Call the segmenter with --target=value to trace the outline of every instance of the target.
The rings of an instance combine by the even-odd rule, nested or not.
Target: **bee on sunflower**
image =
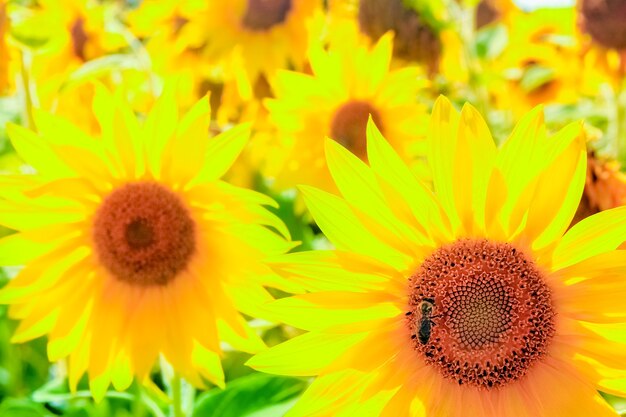
[[[337,250],[287,254],[272,261],[275,270],[304,286],[311,292],[278,300],[265,307],[286,322],[309,332],[254,356],[247,364],[261,371],[278,374],[319,376],[290,413],[294,416],[456,416],[540,417],[573,415],[618,416],[596,390],[624,396],[626,392],[626,311],[624,304],[626,252],[616,249],[626,238],[626,207],[608,210],[584,220],[568,230],[585,184],[586,154],[580,123],[574,123],[548,138],[540,107],[523,117],[501,149],[496,148],[484,120],[472,106],[466,105],[459,114],[443,96],[436,102],[431,119],[428,145],[434,192],[418,180],[370,121],[368,128],[368,165],[331,139],[326,142],[328,165],[341,197],[309,186],[300,187],[310,212]]]
[[[18,232],[0,241],[3,265],[24,264],[24,268],[0,292],[0,303],[10,304],[9,316],[21,322],[11,340],[19,343],[47,334],[49,360],[68,358],[69,385],[73,391],[84,372],[88,372],[91,390],[96,400],[104,395],[110,383],[118,390],[125,390],[136,376],[139,380],[146,377],[160,354],[186,379],[199,387],[209,382],[223,387],[224,377],[220,361],[222,341],[237,349],[252,352],[265,346],[257,334],[250,328],[241,313],[256,316],[255,306],[272,298],[263,286],[283,282],[262,263],[263,258],[283,253],[294,246],[283,238],[289,234],[282,222],[263,207],[276,205],[268,196],[233,186],[220,180],[248,141],[249,128],[241,124],[209,140],[209,105],[206,97],[179,118],[173,90],[166,90],[141,125],[123,100],[98,87],[93,109],[101,124],[102,136],[91,137],[61,118],[44,113],[35,114],[38,133],[9,123],[8,132],[18,154],[37,171],[34,175],[4,177],[0,205],[0,224]],[[270,231],[265,224],[280,232]]]

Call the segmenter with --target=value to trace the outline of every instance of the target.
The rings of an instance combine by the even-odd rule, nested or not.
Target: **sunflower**
[[[614,208],[624,205],[626,202],[626,175],[620,169],[620,165],[617,161],[600,157],[593,152],[589,152],[587,166],[587,173],[584,192],[574,222],[579,221],[586,217],[597,212]]]
[[[582,84],[583,72],[579,67],[579,53],[575,46],[574,19],[574,10],[570,8],[555,8],[551,9],[540,9],[527,13],[519,11],[509,16],[509,20],[505,22],[508,34],[508,46],[503,52],[490,66],[495,74],[504,74],[504,84],[492,88],[498,107],[506,109],[512,109],[516,117],[520,117],[534,107],[540,104],[556,103],[569,104],[576,102],[582,93],[587,94],[586,86]]]
[[[480,0],[476,6],[475,13],[475,25],[477,29],[479,29],[491,24],[496,24],[503,21],[508,23],[515,18],[520,11],[512,0]]]
[[[7,12],[7,5],[5,1],[0,0],[0,95],[5,95],[11,91],[13,87],[12,63],[14,54],[8,42],[8,34],[10,30],[10,21]]]
[[[606,75],[610,77],[616,84],[620,83],[626,75],[626,27],[623,23],[626,19],[626,4],[618,0],[577,0],[577,19],[581,49],[585,58],[586,67],[590,68],[599,67],[604,69]]]
[[[550,138],[546,136],[541,107],[526,114],[500,149],[496,148],[483,118],[468,104],[459,115],[444,97],[435,103],[430,125],[429,150],[434,193],[414,176],[371,122],[368,128],[369,167],[334,141],[326,142],[328,165],[342,197],[302,185],[305,201],[318,225],[336,247],[335,251],[301,252],[274,258],[274,268],[312,292],[278,300],[265,307],[284,321],[309,332],[254,356],[247,364],[259,370],[277,374],[319,376],[292,411],[291,416],[465,416],[532,417],[577,415],[618,416],[595,390],[626,395],[626,309],[623,303],[626,252],[615,250],[626,238],[626,207],[609,210],[583,220],[567,232],[585,183],[586,154],[579,123],[569,125]]]
[[[135,377],[144,378],[159,355],[163,355],[188,381],[201,387],[207,381],[221,386],[225,382],[220,362],[220,340],[243,351],[255,351],[264,345],[249,327],[240,312],[255,316],[255,304],[271,299],[262,285],[281,282],[260,261],[267,256],[281,253],[294,246],[263,225],[268,225],[286,235],[286,227],[262,206],[275,204],[262,194],[232,186],[219,180],[246,144],[249,127],[238,126],[207,141],[209,108],[207,98],[200,101],[179,120],[172,90],[166,90],[141,126],[123,100],[101,89],[97,92],[93,107],[102,125],[102,137],[94,139],[58,117],[38,113],[36,118],[39,134],[13,124],[7,126],[13,144],[19,155],[37,170],[36,175],[3,179],[0,224],[19,232],[0,241],[3,264],[25,263],[24,269],[0,291],[0,303],[11,303],[10,316],[21,321],[12,340],[18,343],[48,334],[48,354],[51,361],[68,357],[70,387],[74,390],[81,376],[88,371],[93,396],[101,399],[111,381],[117,390],[126,389]]]
[[[142,1],[138,8],[130,11],[126,17],[131,33],[142,41],[150,57],[151,70],[163,79],[173,76],[177,77],[179,86],[178,101],[182,106],[190,106],[209,91],[211,91],[211,111],[216,112],[219,106],[222,86],[217,63],[206,60],[202,55],[202,47],[205,41],[203,33],[195,29],[200,29],[187,23],[202,9],[202,5],[190,2],[172,1]]]
[[[227,2],[214,1],[206,3],[204,9],[187,24],[203,31],[205,38],[204,52],[209,59],[224,60],[229,73],[237,74],[237,83],[240,95],[245,99],[253,96],[253,89],[260,77],[272,78],[276,70],[286,68],[301,69],[305,62],[307,47],[310,35],[307,28],[312,21],[321,17],[321,3],[317,0],[236,0]]]
[[[85,62],[121,48],[127,45],[122,35],[109,29],[107,25],[107,16],[111,6],[77,0],[43,0],[38,2],[36,7],[15,6],[11,17],[14,18],[12,34],[17,40],[34,49],[34,60],[32,65],[35,77],[50,82],[55,79],[65,77],[70,72],[76,69]]]
[[[370,114],[402,156],[409,162],[417,162],[424,151],[423,147],[425,130],[420,130],[426,119],[426,107],[417,103],[417,96],[427,84],[416,66],[395,70],[389,70],[392,52],[392,38],[390,34],[383,37],[371,49],[358,42],[356,32],[346,30],[341,43],[331,43],[329,51],[325,51],[320,44],[312,48],[309,57],[313,74],[290,72],[279,72],[274,85],[276,98],[266,100],[266,106],[270,112],[269,116],[278,130],[281,143],[277,153],[284,154],[284,162],[277,158],[276,165],[268,170],[280,170],[276,175],[279,188],[305,183],[325,188],[334,188],[324,159],[323,140],[325,136],[338,140],[361,158],[366,159],[365,132],[367,120]]]
[[[384,2],[377,0],[329,0],[330,8],[331,31],[336,30],[332,27],[336,25],[340,27],[348,22],[353,22],[359,30],[371,43],[376,43],[387,31],[393,31],[395,38],[393,52],[394,58],[398,59],[401,66],[403,62],[417,62],[428,68],[430,74],[434,75],[438,70],[443,47],[438,28],[433,26],[431,21],[422,15],[403,0],[391,0]],[[338,29],[340,38],[342,29]]]
[[[70,118],[82,128],[91,131],[97,124],[85,103],[93,101],[93,90],[90,85],[74,83],[68,87],[69,82],[76,71],[88,62],[120,50],[128,45],[120,32],[111,29],[111,13],[114,5],[81,0],[42,0],[35,4],[27,2],[28,6],[14,4],[9,13],[12,23],[11,34],[14,40],[21,44],[27,58],[22,60],[22,74],[29,78],[25,81],[33,85],[29,92],[34,105]],[[105,67],[101,65],[100,74]]]

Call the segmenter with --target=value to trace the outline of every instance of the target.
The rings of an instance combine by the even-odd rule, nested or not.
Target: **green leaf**
[[[520,81],[520,86],[525,92],[529,92],[537,88],[542,86],[550,81],[555,78],[555,73],[553,69],[549,68],[539,65],[534,65],[526,69]]]
[[[479,30],[476,35],[475,47],[478,57],[482,59],[492,59],[500,55],[504,50],[508,44],[508,32],[506,28],[502,23],[497,25],[489,25]]]
[[[292,404],[295,399],[305,390],[308,385],[307,381],[299,378],[277,376],[255,373],[235,380],[228,384],[224,390],[213,389],[200,395],[196,401],[194,417],[271,417],[283,415]]]
[[[40,405],[32,403],[25,399],[14,399],[5,399],[0,406],[0,416],[15,417],[53,417],[53,414]]]
[[[602,392],[600,393],[609,404],[621,415],[622,415],[626,414],[626,399]]]
[[[136,56],[132,54],[112,54],[91,60],[86,62],[73,72],[71,73],[66,82],[61,89],[67,89],[77,84],[96,79],[101,76],[116,71],[132,69],[139,69],[141,66]]]

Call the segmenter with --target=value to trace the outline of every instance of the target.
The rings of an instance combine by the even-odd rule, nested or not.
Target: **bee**
[[[434,307],[435,300],[432,298],[424,298],[420,304],[420,308],[421,316],[418,323],[419,330],[417,335],[420,343],[424,345],[429,341],[431,334],[432,328],[435,324],[432,319],[436,317],[432,315]]]

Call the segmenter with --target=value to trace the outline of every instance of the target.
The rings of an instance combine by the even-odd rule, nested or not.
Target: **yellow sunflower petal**
[[[544,142],[546,134],[543,122],[543,107],[537,107],[523,117],[499,151],[496,160],[496,168],[493,174],[499,176],[494,181],[493,177],[490,185],[497,187],[489,190],[488,192],[496,202],[501,201],[501,208],[496,212],[492,209],[492,215],[497,215],[509,238],[515,232],[522,220],[524,212],[514,213],[516,204],[520,201],[520,197],[528,187],[528,185],[541,169],[543,160],[538,152],[539,144]],[[521,202],[519,207],[527,207],[527,202]],[[501,192],[504,187],[505,193]]]
[[[393,234],[395,238],[389,243],[408,253],[415,247],[420,245],[423,241],[416,230],[405,224],[403,225],[397,221],[393,213],[385,203],[382,192],[371,169],[362,161],[336,142],[327,138],[325,147],[328,167],[338,188],[347,202],[354,206],[360,207],[376,224],[369,230],[376,230],[380,227],[384,227],[386,236]]]
[[[250,125],[246,124],[242,124],[232,128],[211,139],[208,144],[205,156],[206,162],[195,177],[190,181],[189,185],[193,185],[215,180],[223,176],[233,163],[242,151],[248,140],[250,133]]]
[[[289,340],[274,348],[260,353],[246,362],[248,366],[263,372],[295,376],[305,376],[318,374],[340,355],[345,349],[361,340],[365,336],[361,334],[327,334],[311,332]]]
[[[392,317],[396,316],[401,312],[396,305],[383,294],[369,293],[364,294],[347,292],[327,292],[300,295],[281,299],[274,302],[265,307],[273,313],[282,316],[289,316],[288,324],[306,330],[315,330],[362,321]]]
[[[121,165],[124,175],[130,177],[141,177],[144,171],[142,150],[140,140],[140,128],[131,110],[125,102],[119,95],[114,96],[101,85],[97,83],[93,107],[101,128],[103,141],[111,154],[111,157],[117,159],[117,163]]]
[[[221,359],[216,353],[206,349],[196,343],[193,351],[193,355],[192,359],[198,368],[201,376],[221,388],[225,388],[224,377],[224,373],[221,364]]]
[[[393,277],[385,275],[385,266],[374,259],[349,253],[336,251],[311,251],[309,252],[298,252],[279,257],[268,259],[271,267],[282,274],[299,283],[309,290],[324,291],[336,291],[347,290],[358,291],[362,289],[381,289]]]
[[[134,376],[132,367],[129,356],[124,352],[120,352],[114,362],[111,372],[111,381],[115,389],[119,391],[123,391],[127,389],[132,383]]]
[[[457,139],[457,133],[459,121],[459,115],[447,98],[440,96],[435,103],[431,118],[429,131],[430,135],[428,140],[429,146],[428,158],[431,167],[435,192],[441,204],[445,209],[447,215],[453,229],[456,230],[460,225],[460,220],[456,210],[455,201],[453,179],[455,151],[455,146]]]
[[[166,146],[166,150],[163,154],[162,167],[163,172],[166,173],[166,178],[175,178],[184,184],[196,176],[201,169],[204,163],[205,151],[209,142],[217,139],[209,139],[210,107],[210,102],[208,97],[204,97],[195,104],[182,118],[176,136],[172,137]],[[207,157],[213,158],[213,154]]]
[[[6,129],[12,144],[16,151],[24,160],[29,162],[34,167],[44,174],[56,177],[69,176],[74,175],[73,171],[61,162],[55,153],[48,147],[43,144],[42,139],[33,132],[21,126],[10,123],[8,123]]]
[[[178,110],[174,98],[174,91],[168,84],[147,117],[143,129],[143,140],[147,157],[149,170],[154,177],[159,179],[161,171],[161,155],[167,143],[175,133],[178,121]]]
[[[409,257],[379,241],[368,231],[361,224],[356,218],[346,202],[329,193],[306,186],[299,186],[308,208],[319,226],[331,242],[339,249],[344,249],[377,258],[400,270],[411,262]]]
[[[452,182],[453,183],[455,207],[464,229],[469,235],[484,232],[485,228],[485,220],[487,191],[496,155],[496,147],[488,128],[482,117],[473,106],[467,104],[462,107],[459,125],[456,152],[453,164],[455,171]]]
[[[539,249],[554,241],[563,235],[575,214],[585,182],[586,160],[585,142],[581,139],[574,142],[540,175],[536,189],[529,208],[524,235],[532,244],[534,248]]]
[[[620,246],[626,239],[626,224],[623,217],[626,216],[626,206],[604,211],[582,220],[571,228],[563,237],[554,251],[552,262],[552,267],[554,271],[576,263],[589,257],[613,250]]]
[[[370,117],[367,127],[367,139],[368,159],[374,172],[394,187],[409,204],[411,212],[421,226],[436,224],[436,230],[445,230],[449,233],[448,229],[447,218],[435,198],[425,185],[419,181],[384,138]],[[434,233],[434,230],[427,230],[428,233]]]

